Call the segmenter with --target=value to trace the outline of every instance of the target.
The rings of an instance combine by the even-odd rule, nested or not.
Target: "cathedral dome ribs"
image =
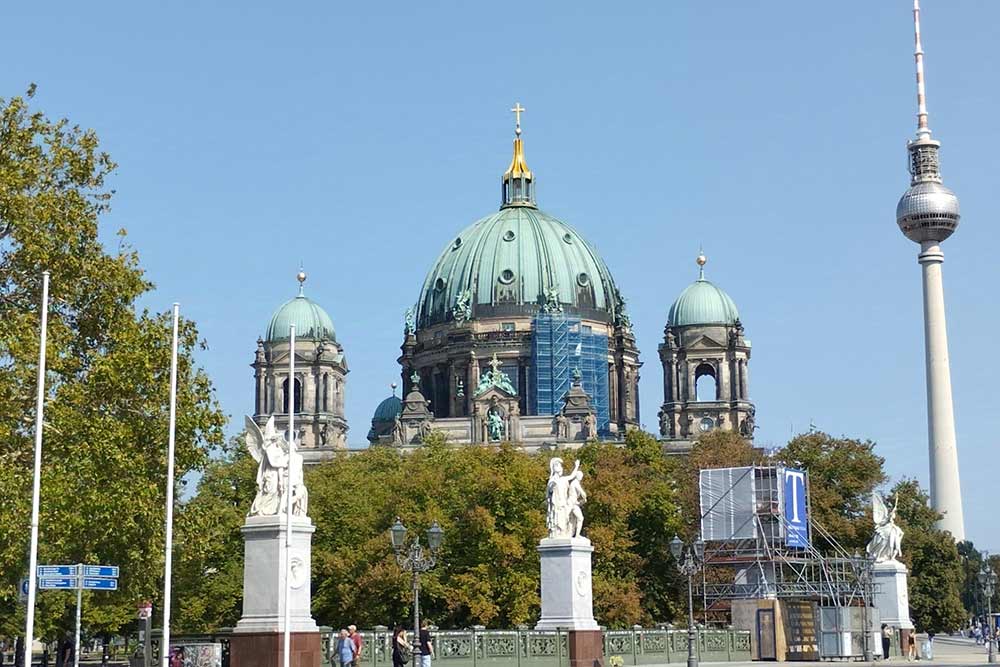
[[[638,423],[638,357],[621,294],[607,265],[593,246],[571,226],[537,208],[534,174],[527,166],[519,122],[523,108],[518,103],[513,156],[501,179],[501,208],[450,238],[427,274],[407,324],[400,360],[404,391],[410,388],[408,376],[415,370],[436,419],[473,417],[474,403],[470,390],[486,372],[494,351],[517,394],[520,417],[554,414],[570,384],[573,365],[581,365],[583,389],[593,392],[600,430],[605,435]]]

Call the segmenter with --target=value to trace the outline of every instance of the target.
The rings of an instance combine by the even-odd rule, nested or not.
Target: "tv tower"
[[[931,506],[943,515],[937,527],[950,531],[956,540],[965,540],[965,534],[954,419],[942,275],[943,254],[940,244],[957,229],[960,217],[958,196],[942,184],[939,161],[940,142],[931,138],[926,103],[920,23],[919,0],[914,0],[915,56],[918,112],[916,138],[908,142],[910,186],[897,204],[896,217],[900,230],[910,240],[920,244],[918,259],[922,272],[929,449]]]

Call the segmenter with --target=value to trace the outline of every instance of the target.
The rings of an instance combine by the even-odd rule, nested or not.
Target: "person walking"
[[[340,629],[336,652],[337,661],[340,667],[350,667],[354,659],[354,643],[350,638],[347,629]]]
[[[410,655],[412,651],[412,647],[407,640],[406,630],[401,625],[397,625],[394,631],[392,641],[392,661],[394,667],[406,667]]]
[[[348,634],[354,646],[354,656],[352,664],[352,667],[360,667],[361,656],[363,644],[363,638],[356,625],[352,624],[348,626]]]
[[[882,624],[881,629],[882,646],[883,658],[887,660],[890,656],[890,652],[892,631],[887,624]]]
[[[916,657],[916,650],[915,631],[910,629],[907,636],[907,649],[906,653],[908,661],[913,661]]]
[[[429,622],[424,618],[421,623],[421,627],[419,639],[421,654],[421,667],[431,667],[432,659],[434,655],[434,648],[429,629]]]

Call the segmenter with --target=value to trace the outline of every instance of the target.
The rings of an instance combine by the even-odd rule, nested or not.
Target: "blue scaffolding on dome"
[[[541,312],[534,317],[532,324],[532,372],[529,381],[528,402],[529,414],[552,415],[559,413],[563,406],[563,397],[571,386],[573,371],[579,369],[584,390],[588,393],[595,408],[598,425],[598,432],[602,435],[610,435],[609,383],[608,378],[608,336],[594,332],[577,317],[568,317],[561,313]]]

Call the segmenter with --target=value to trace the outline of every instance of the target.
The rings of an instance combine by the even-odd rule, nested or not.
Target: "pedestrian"
[[[350,639],[347,628],[340,630],[337,646],[337,661],[341,667],[350,667],[354,659],[354,642]]]
[[[910,661],[916,659],[916,650],[915,631],[911,630],[907,633],[907,660]]]
[[[409,659],[408,657],[413,649],[407,640],[406,631],[401,625],[397,625],[394,631],[392,641],[392,661],[394,667],[405,667]]]
[[[892,631],[887,624],[882,624],[881,629],[883,655],[884,659],[889,659],[891,643]]]
[[[421,656],[421,667],[431,667],[432,659],[434,655],[434,649],[432,639],[429,630],[429,623],[425,618],[421,624],[421,628],[419,637]]]
[[[349,635],[355,647],[352,665],[354,667],[360,667],[363,643],[363,638],[360,632],[358,632],[356,625],[352,624],[348,626]]]

